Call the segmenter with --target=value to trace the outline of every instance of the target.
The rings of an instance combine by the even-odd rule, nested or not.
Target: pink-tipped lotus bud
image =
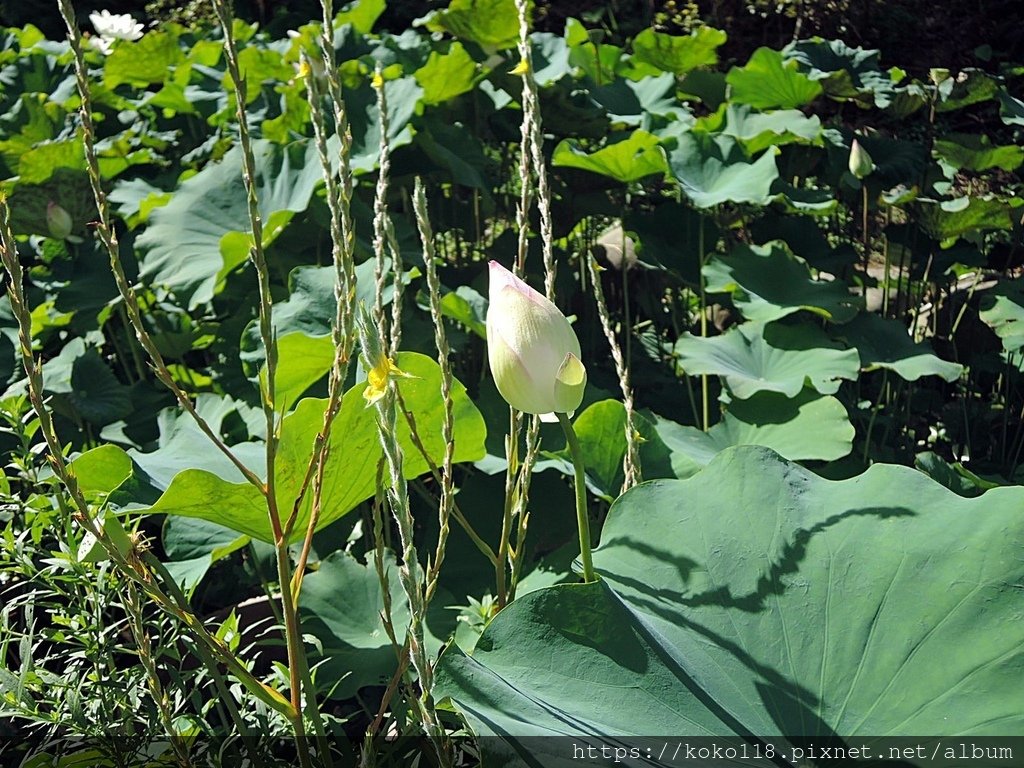
[[[489,307],[486,321],[489,365],[500,395],[513,407],[526,413],[539,414],[547,420],[555,420],[554,413],[571,413],[581,404],[586,384],[586,370],[580,359],[580,344],[569,322],[552,302],[495,261],[490,261]]]
[[[73,221],[69,213],[57,203],[50,201],[47,206],[46,217],[47,226],[51,237],[62,240],[68,238],[72,231],[73,227]]]

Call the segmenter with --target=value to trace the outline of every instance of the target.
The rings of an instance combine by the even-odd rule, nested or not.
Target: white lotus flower
[[[93,45],[105,54],[109,54],[114,40],[123,40],[134,41],[140,39],[143,35],[143,25],[128,14],[112,14],[106,10],[90,13],[89,18],[97,37],[92,38]]]
[[[539,414],[545,422],[557,420],[555,413],[572,413],[581,403],[586,383],[586,370],[580,359],[580,344],[569,322],[552,302],[495,261],[491,261],[489,267],[489,308],[486,322],[489,366],[500,394],[513,407],[526,413]]]

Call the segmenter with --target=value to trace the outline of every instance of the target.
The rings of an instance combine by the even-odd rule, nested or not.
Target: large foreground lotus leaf
[[[167,205],[154,211],[149,225],[135,243],[144,251],[140,264],[142,276],[148,281],[168,288],[183,298],[188,297],[190,308],[212,300],[227,272],[243,263],[247,257],[250,228],[244,183],[242,178],[241,149],[235,146],[220,163],[213,163],[181,184]],[[321,168],[312,142],[297,142],[284,147],[257,139],[254,149],[259,208],[265,225],[264,243],[269,245],[295,212],[305,210],[315,187],[321,180]],[[222,241],[229,246],[222,251]]]
[[[333,426],[328,464],[325,471],[322,508],[318,529],[330,524],[373,494],[376,484],[376,466],[382,454],[378,439],[374,409],[367,407],[362,395],[365,385],[361,382],[345,393],[341,410]],[[231,482],[205,469],[190,468],[178,473],[160,499],[145,511],[202,518],[263,541],[273,541],[264,498],[250,483]],[[433,465],[440,466],[444,450],[441,434],[444,406],[440,394],[440,370],[433,360],[415,353],[400,353],[397,366],[414,377],[401,379],[398,384],[406,409],[414,415],[418,436]],[[306,472],[316,434],[321,427],[326,400],[304,399],[283,419],[276,466],[277,498],[284,515],[289,513]],[[462,384],[454,383],[455,461],[473,461],[484,456],[485,425],[481,415],[468,397]],[[398,439],[404,453],[404,475],[411,479],[429,470],[430,464],[412,440],[406,420],[399,418]],[[306,494],[296,527],[296,537],[303,535],[311,504],[311,493]],[[202,462],[202,457],[191,456],[193,462]]]
[[[846,349],[831,340],[819,328],[809,325],[768,324],[749,322],[735,327],[717,337],[706,338],[685,334],[676,342],[675,349],[681,366],[688,375],[707,374],[722,375],[733,396],[744,399],[763,391],[782,393],[788,397],[795,397],[808,384],[820,393],[833,394],[839,389],[841,379],[857,379],[860,363],[857,350]]]
[[[974,500],[959,497],[913,469],[877,464],[855,479],[827,481],[763,448],[729,449],[689,480],[656,480],[634,488],[614,503],[593,558],[601,583],[540,590],[512,603],[491,622],[470,658],[452,649],[440,660],[436,693],[450,697],[478,734],[500,736],[513,750],[524,736],[549,734],[656,735],[746,734],[804,736],[1014,735],[1024,730],[1020,693],[1024,688],[1024,598],[1020,586],[1024,577],[1024,489],[999,487]]]
[[[715,256],[703,269],[708,292],[731,292],[735,306],[750,320],[771,321],[802,310],[810,311],[838,323],[847,322],[858,313],[859,299],[851,294],[843,282],[815,280],[806,263],[794,255],[783,241],[774,241],[761,246],[740,246],[727,255]]]
[[[703,208],[711,207],[727,202],[766,205],[771,199],[771,187],[779,176],[776,160],[778,149],[771,147],[752,163],[746,153],[733,137],[721,135],[717,136],[688,132],[678,137],[676,148],[669,154],[669,164],[672,174],[678,181],[683,191],[696,207]]]
[[[959,378],[963,370],[963,366],[938,358],[926,342],[914,342],[903,323],[865,312],[850,322],[835,328],[831,335],[858,350],[862,367],[868,371],[879,368],[891,370],[907,381],[915,381],[923,376],[934,375],[951,382]]]

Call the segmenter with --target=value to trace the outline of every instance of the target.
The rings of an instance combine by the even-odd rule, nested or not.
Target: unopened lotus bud
[[[490,261],[489,306],[486,322],[489,366],[499,392],[512,407],[525,413],[538,414],[545,420],[554,421],[556,413],[571,413],[581,404],[586,384],[586,370],[580,359],[580,344],[569,322],[552,302],[495,261]]]
[[[851,145],[849,160],[849,170],[852,175],[858,179],[864,179],[873,172],[875,166],[868,152],[854,139]]]
[[[57,203],[50,201],[47,206],[46,217],[47,227],[52,238],[64,240],[68,238],[72,231],[73,227],[73,221],[69,213]]]

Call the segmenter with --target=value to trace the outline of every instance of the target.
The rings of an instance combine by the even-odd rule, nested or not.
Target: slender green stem
[[[868,222],[868,214],[869,198],[866,184],[862,181],[862,236],[865,277],[867,277],[870,258],[870,248]]]
[[[284,619],[291,701],[295,714],[292,722],[299,761],[302,768],[312,767],[305,727],[302,697],[302,679],[301,670],[306,662],[296,605],[291,590],[291,573],[288,546],[287,541],[280,541],[275,544],[281,599],[282,612]],[[309,690],[306,695],[315,698],[315,691]]]
[[[698,219],[699,280],[700,302],[699,307],[700,315],[701,337],[706,339],[708,330],[707,321],[706,285],[703,270],[705,256],[704,225],[703,219]],[[707,432],[710,427],[709,379],[707,374],[701,374],[702,409],[702,429]]]
[[[869,460],[869,454],[872,434],[878,414],[882,407],[882,402],[888,388],[888,370],[883,370],[883,375],[882,384],[877,398],[872,410],[867,429],[865,438],[865,442],[862,459],[863,464],[867,467]]]
[[[596,580],[592,563],[590,529],[589,525],[586,496],[585,468],[581,446],[573,427],[567,415],[563,413],[557,413],[558,420],[564,432],[573,459],[577,517],[584,581],[588,583]]]
[[[519,471],[518,460],[518,452],[521,418],[518,412],[510,407],[510,426],[509,433],[506,437],[506,457],[507,461],[505,494],[502,518],[502,525],[496,564],[496,589],[499,610],[507,604],[508,596],[506,572],[512,524],[512,514],[515,502],[517,472]]]

